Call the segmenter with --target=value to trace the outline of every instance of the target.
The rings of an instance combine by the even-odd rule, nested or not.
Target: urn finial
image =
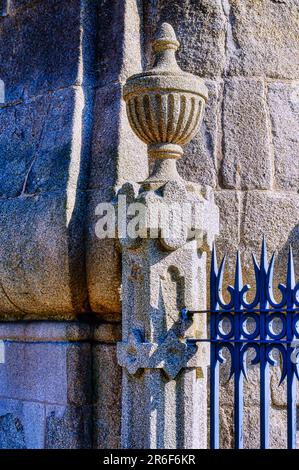
[[[155,160],[154,170],[145,183],[158,186],[170,180],[177,180],[181,179],[176,170],[176,159],[180,158],[183,154],[182,146],[190,141],[196,133],[200,124],[208,94],[206,86],[201,78],[181,70],[176,61],[175,53],[180,44],[171,25],[167,23],[162,23],[152,44],[155,59],[153,67],[145,72],[131,76],[126,82],[123,95],[127,106],[127,112],[131,127],[137,136],[148,145],[149,157]]]

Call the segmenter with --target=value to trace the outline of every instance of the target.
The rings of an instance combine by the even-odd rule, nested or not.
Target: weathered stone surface
[[[140,5],[138,0],[127,0],[120,2],[116,0],[100,0],[99,5],[99,38],[97,47],[98,51],[99,82],[101,86],[105,85],[110,82],[122,81],[133,73],[137,73],[141,68],[142,53],[140,47]]]
[[[13,315],[20,318],[26,315],[26,319],[43,316],[67,318],[84,310],[83,306],[86,298],[86,288],[83,267],[84,260],[82,238],[82,218],[84,207],[84,194],[78,193],[75,200],[73,194],[57,193],[52,192],[30,197],[22,197],[0,201],[0,209],[2,228],[0,238],[0,259],[1,287],[0,299],[2,317]]]
[[[156,25],[164,21],[169,22],[174,28],[181,43],[181,48],[177,55],[179,64],[183,69],[201,76],[210,77],[221,76],[225,63],[225,41],[226,21],[220,0],[213,1],[209,0],[204,0],[200,2],[195,1],[179,0],[174,1],[164,0],[157,1],[144,2],[145,15],[144,13],[145,25],[145,30],[147,41],[154,36]]]
[[[270,143],[269,138],[269,125],[267,122],[267,111],[265,101],[265,93],[263,81],[252,79],[233,79],[225,80],[224,94],[223,125],[223,145],[222,176],[222,182],[225,188],[246,189],[267,189],[271,187],[273,172],[269,148]]]
[[[34,4],[42,2],[44,0],[1,0],[0,5],[6,6],[7,15],[12,16],[19,12],[17,11],[19,10],[23,10],[29,8]]]
[[[0,449],[22,449],[26,448],[25,445],[25,441],[24,430],[22,424],[19,419],[12,414],[8,413],[0,417]]]
[[[121,324],[115,323],[114,324],[110,323],[102,323],[102,324],[95,327],[94,332],[94,340],[98,342],[107,343],[105,344],[115,343],[121,340]]]
[[[50,449],[87,449],[92,447],[92,421],[91,408],[90,406],[80,407],[52,405],[46,405],[46,412],[45,435],[45,448]]]
[[[275,184],[278,189],[295,190],[299,190],[299,81],[291,83],[282,83],[284,82],[270,83],[268,86],[268,100],[272,126],[272,136],[275,159]]]
[[[88,343],[78,343],[76,344],[72,344],[67,347],[66,354],[66,365],[67,387],[67,402],[72,405],[78,406],[91,403],[92,401],[92,346]]]
[[[282,384],[279,384],[281,377],[281,373],[282,371],[280,366],[275,366],[271,378],[271,396],[272,402],[275,407],[282,408],[286,409],[287,403],[287,380],[285,379]],[[297,406],[299,406],[299,384],[296,379],[297,399]]]
[[[186,180],[193,181],[204,185],[208,185],[214,188],[217,184],[217,147],[218,129],[219,123],[217,118],[220,107],[220,98],[222,90],[222,83],[206,79],[205,83],[209,91],[209,95],[203,116],[203,120],[200,129],[190,143],[185,147],[183,157],[177,162],[178,170],[181,176]]]
[[[92,155],[90,173],[89,187],[92,189],[96,188],[109,189],[113,196],[113,188],[127,180],[134,181],[141,181],[146,178],[148,170],[148,165],[145,145],[136,137],[130,128],[125,109],[125,104],[122,98],[122,88],[120,84],[113,84],[101,88],[97,90],[95,101],[96,112],[93,130]]]
[[[0,449],[16,449],[20,448],[35,449],[42,449],[44,446],[44,405],[40,403],[15,401],[8,399],[0,399]]]
[[[0,164],[3,169],[0,178],[0,197],[13,197],[23,194],[30,194],[40,192],[66,189],[72,187],[79,188],[84,186],[86,162],[82,161],[81,156],[80,119],[82,119],[82,109],[84,105],[84,99],[80,90],[72,89],[67,89],[43,97],[39,97],[28,102],[15,106],[0,109],[0,126],[3,131],[1,135],[1,149]],[[76,125],[76,131],[74,135],[74,121]]]
[[[23,322],[19,321],[17,322],[1,322],[0,327],[0,340],[26,342],[63,342],[70,341],[75,342],[80,341],[84,341],[92,339],[94,334],[93,329],[94,327],[87,322],[70,321],[66,322],[37,321],[31,322],[25,321]],[[101,332],[101,328],[103,325],[103,330],[108,332],[110,326],[113,332],[114,331],[113,327],[118,325],[102,324],[97,326],[97,331]]]
[[[32,4],[31,8],[25,9],[19,14],[3,18],[0,25],[1,43],[0,50],[1,76],[6,85],[6,101],[10,102],[23,99],[33,95],[41,94],[48,91],[72,85],[77,83],[78,77],[80,50],[80,0],[61,1],[48,0]],[[12,31],[18,31],[18,41],[16,38]]]
[[[225,190],[215,191],[215,202],[220,211],[220,232],[217,238],[217,248],[220,254],[229,253],[233,253],[240,240],[240,229],[242,205],[242,193],[238,191]]]
[[[244,434],[244,448],[253,449],[260,449],[260,407],[252,404],[244,407],[244,420],[243,424]],[[286,426],[286,410],[272,407],[270,407],[270,413],[269,420],[270,424],[269,429],[269,434],[270,448],[275,449],[282,449],[286,448],[287,429]],[[220,448],[230,449],[234,448],[234,434],[233,407],[227,405],[221,407],[220,414]]]
[[[274,0],[255,1],[249,0],[227,0],[228,29],[229,39],[227,46],[230,60],[229,73],[233,75],[266,76],[274,78],[298,78],[299,68],[299,48],[298,35],[299,5],[298,0],[290,0],[286,1]]]
[[[116,352],[116,347],[111,345],[103,345],[98,345],[93,348],[93,367],[94,389],[95,393],[94,398],[94,409],[93,413],[94,433],[94,442],[93,444],[95,448],[120,448],[120,442],[121,408],[121,368],[117,365]]]
[[[242,212],[242,192],[230,190],[221,190],[215,192],[215,204],[219,207],[220,215],[219,219],[220,223],[220,227],[219,234],[216,239],[215,244],[217,253],[218,265],[224,255],[227,255],[223,282],[225,287],[232,283],[235,269],[236,251],[238,248],[240,241],[240,228]],[[223,293],[224,299],[228,300],[228,294],[225,289]],[[210,270],[210,265],[211,257],[208,257],[207,262],[208,266],[208,270]],[[209,288],[209,277],[208,279],[208,290]]]
[[[31,343],[5,342],[5,363],[0,366],[0,397],[9,397],[13,399],[63,404],[83,405],[91,401],[91,360],[90,345],[85,343],[81,344],[55,343]],[[22,364],[22,373],[20,373],[20,364]]]
[[[95,210],[98,204],[102,202],[109,202],[111,199],[111,194],[108,189],[106,196],[100,191],[92,191],[88,192],[88,210],[86,222],[87,227],[86,260],[86,268],[89,303],[93,312],[101,314],[102,318],[108,320],[120,320],[120,290],[121,286],[120,261],[120,252],[117,248],[117,243],[115,239],[99,239],[95,232],[95,226],[100,217],[95,214]]]
[[[118,325],[100,324],[87,321],[83,322],[38,322],[4,323],[0,324],[0,337],[6,336],[5,347],[5,363],[0,365],[0,448],[89,448],[93,446],[101,448],[114,448],[119,446],[120,427],[120,410],[121,370],[117,364],[114,345],[97,344],[92,348],[90,342],[113,341]],[[22,371],[20,374],[20,364],[22,364]]]
[[[255,253],[259,258],[262,236],[265,235],[268,249],[268,261],[272,252],[277,251],[277,260],[275,264],[274,279],[273,284],[278,301],[280,295],[276,290],[278,283],[284,283],[286,279],[286,273],[287,255],[290,243],[292,244],[295,263],[295,274],[298,279],[299,239],[299,227],[298,223],[299,217],[299,194],[288,192],[265,192],[253,191],[246,194],[244,201],[244,221],[241,227],[243,231],[241,235],[244,264],[244,279],[252,285],[254,290],[255,282],[251,257],[251,253]]]
[[[262,235],[266,235],[267,244],[270,252],[276,249],[281,251],[285,248],[287,248],[289,243],[293,243],[294,255],[298,256],[298,227],[299,205],[299,195],[294,193],[284,192],[276,192],[278,193],[267,192],[252,191],[247,193],[244,199],[244,222],[241,227],[242,229],[242,239],[247,247],[247,251],[254,249],[258,246],[260,246]]]

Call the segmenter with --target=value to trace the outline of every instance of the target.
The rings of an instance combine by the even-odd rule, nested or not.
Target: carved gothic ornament
[[[174,379],[182,368],[189,368],[200,367],[203,361],[199,351],[195,345],[178,338],[174,332],[170,330],[163,342],[159,345],[155,343],[144,342],[141,332],[136,330],[131,332],[127,341],[117,344],[118,363],[123,367],[125,367],[130,374],[134,375],[142,369],[163,369],[169,379]]]

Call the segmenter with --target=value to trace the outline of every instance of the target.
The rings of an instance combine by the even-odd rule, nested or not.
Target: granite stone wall
[[[69,322],[37,322],[8,322],[0,324],[0,340],[4,341],[5,361],[0,366],[0,449],[11,448],[15,449],[92,448],[117,448],[119,443],[120,425],[120,389],[121,369],[116,363],[115,342],[121,338],[119,325],[93,321]]]
[[[244,281],[254,286],[253,268],[251,258],[252,251],[259,255],[262,237],[266,237],[269,252],[278,251],[275,282],[285,282],[288,244],[293,245],[297,280],[299,276],[299,49],[298,25],[299,21],[299,0],[282,1],[266,0],[183,0],[173,1],[157,0],[144,3],[144,19],[145,43],[148,59],[150,55],[149,39],[152,35],[158,21],[168,21],[173,25],[181,42],[181,47],[178,53],[179,63],[186,70],[204,77],[209,88],[210,96],[201,130],[188,147],[179,165],[181,175],[190,180],[213,187],[220,212],[220,235],[216,242],[219,257],[228,254],[228,260],[224,286],[233,282],[236,249],[240,249],[244,265]],[[245,387],[245,412],[244,430],[246,447],[259,447],[259,370],[251,365],[249,382]],[[271,427],[270,446],[286,447],[286,392],[283,386],[278,388],[278,370],[274,370],[271,377]],[[228,366],[221,376],[221,446],[233,447],[233,382],[228,382]]]
[[[114,352],[116,338],[96,342],[63,337],[62,343],[43,337],[41,344],[31,339],[30,326],[35,321],[36,337],[54,329],[64,328],[81,314],[93,312],[108,329],[115,329],[121,315],[120,254],[117,243],[97,239],[94,230],[96,204],[112,199],[114,189],[128,179],[138,181],[146,177],[148,170],[145,146],[137,140],[129,127],[121,97],[122,85],[128,76],[141,70],[150,59],[149,41],[161,20],[172,24],[181,43],[178,60],[182,68],[205,78],[210,96],[201,130],[187,147],[178,169],[184,178],[213,187],[220,210],[220,235],[217,241],[219,256],[227,252],[229,256],[226,283],[232,280],[235,249],[239,248],[245,264],[244,281],[252,281],[251,252],[259,250],[263,233],[267,239],[269,251],[278,250],[277,279],[284,281],[287,246],[293,244],[297,278],[299,273],[299,43],[298,35],[299,0],[47,0],[10,0],[8,11],[3,0],[0,4],[0,78],[5,82],[6,102],[0,105],[0,317],[5,323],[0,324],[0,334],[7,343],[6,354],[10,362],[0,366],[0,447],[115,447],[119,446],[120,376]],[[274,373],[272,380],[272,411],[276,432],[273,446],[284,445],[283,424],[286,400],[277,391]],[[257,445],[258,401],[247,402],[246,445]],[[232,408],[229,399],[222,410],[223,446],[231,445]],[[78,379],[81,384],[80,402],[74,404],[71,390]],[[28,321],[28,329],[17,325],[12,320]],[[86,366],[89,376],[83,380],[80,371]],[[230,387],[223,381],[224,401]],[[16,328],[15,340],[11,341],[11,328]],[[253,383],[258,373],[252,370]]]

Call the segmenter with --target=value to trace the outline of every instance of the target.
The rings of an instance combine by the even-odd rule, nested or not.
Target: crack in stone
[[[35,154],[31,162],[24,181],[20,196],[25,195],[26,193],[26,188],[29,177],[32,169],[39,156],[39,152],[43,138],[49,112],[51,106],[51,102],[50,101],[47,107],[44,119],[44,121],[36,147]]]
[[[240,49],[240,45],[238,40],[234,32],[234,27],[236,19],[231,6],[229,0],[221,0],[221,4],[224,16],[225,16],[227,24],[226,28],[225,41],[225,64],[223,73],[225,77],[228,73],[230,64],[231,56],[230,51],[237,53]]]
[[[5,297],[12,306],[16,308],[19,312],[25,315],[29,313],[27,312],[26,312],[22,309],[16,304],[14,302],[9,296],[4,287],[2,283],[2,281],[0,281],[0,287]]]
[[[276,189],[275,188],[275,149],[273,139],[273,124],[272,120],[269,106],[268,91],[268,85],[264,80],[264,98],[265,112],[267,117],[267,121],[266,126],[268,135],[269,143],[269,153],[271,169],[270,190]]]

